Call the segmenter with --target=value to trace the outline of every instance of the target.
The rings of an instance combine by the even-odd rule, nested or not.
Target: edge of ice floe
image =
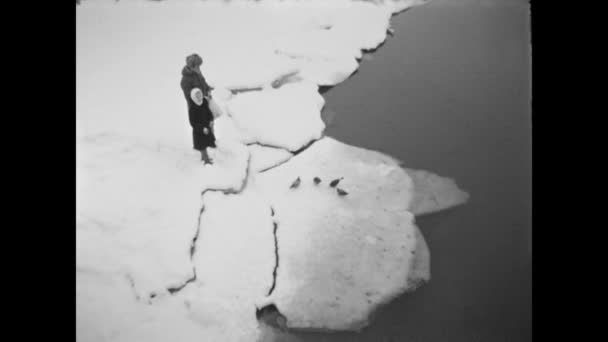
[[[465,204],[471,199],[471,194],[460,187],[454,178],[442,176],[433,172],[422,169],[414,169],[405,166],[403,161],[384,153],[377,151],[373,151],[382,154],[386,160],[390,160],[397,164],[411,179],[413,184],[413,196],[410,204],[407,210],[416,216],[420,216],[434,213]]]
[[[194,255],[196,251],[196,242],[199,236],[201,228],[201,218],[205,208],[203,203],[200,210],[197,222],[197,229],[191,243],[190,250],[190,261],[192,265],[193,273],[192,277],[187,280],[182,284],[180,286],[167,288],[167,291],[172,295],[180,291],[185,288],[189,284],[194,282],[197,280],[196,265],[194,262]]]
[[[453,178],[444,177],[425,170],[416,170],[409,168],[402,167],[411,179],[414,185],[414,195],[408,211],[418,216],[430,214],[452,208],[467,203],[470,199],[470,194],[466,191],[459,187]]]
[[[410,271],[408,274],[406,284],[402,290],[395,292],[392,296],[387,296],[380,302],[371,307],[368,315],[365,321],[360,325],[356,331],[359,331],[369,325],[382,310],[394,300],[401,296],[415,291],[431,280],[431,275],[430,266],[431,260],[430,251],[423,235],[418,226],[414,223],[415,230],[416,244],[414,252],[414,256],[411,260],[410,265]]]

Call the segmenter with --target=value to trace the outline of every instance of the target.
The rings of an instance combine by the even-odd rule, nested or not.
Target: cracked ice
[[[451,180],[427,172],[401,168],[399,161],[380,153],[347,145],[323,135],[325,125],[320,116],[325,103],[318,87],[337,85],[357,70],[362,50],[374,50],[385,40],[391,15],[425,1],[413,0],[367,2],[339,0],[233,2],[213,1],[87,1],[77,7],[77,330],[78,341],[244,341],[267,340],[272,331],[256,319],[255,311],[272,304],[280,311],[285,326],[296,329],[352,330],[364,327],[373,308],[430,279],[430,258],[426,244],[412,217],[464,203],[468,196]],[[212,153],[215,163],[211,166],[201,166],[199,155],[190,149],[185,104],[179,88],[179,71],[186,55],[195,51],[204,56],[203,72],[214,89],[217,147]],[[341,179],[336,188],[329,185],[332,179]]]

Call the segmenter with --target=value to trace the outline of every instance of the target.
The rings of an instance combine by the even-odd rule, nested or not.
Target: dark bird
[[[314,177],[313,182],[314,180],[315,185],[318,185],[321,181],[322,180],[318,177]]]
[[[295,181],[291,184],[290,189],[294,189],[298,187],[299,186],[301,181],[299,176]]]
[[[336,187],[343,177],[336,179],[331,181],[329,185],[332,187]]]
[[[339,188],[336,188],[338,195],[343,196],[349,195],[347,194],[349,193]]]

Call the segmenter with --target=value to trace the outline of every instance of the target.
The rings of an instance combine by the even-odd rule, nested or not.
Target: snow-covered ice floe
[[[257,143],[268,146],[284,148],[291,151],[297,151],[312,141],[321,137],[325,126],[321,118],[321,110],[325,102],[323,98],[319,93],[317,84],[307,82],[298,82],[284,85],[277,89],[271,88],[264,91],[255,91],[239,94],[229,101],[227,105],[227,113],[233,119],[235,124],[247,138],[241,140],[247,143]]]
[[[419,204],[417,199],[432,196],[426,193],[428,187],[416,188],[415,182],[397,160],[381,153],[347,145],[326,136],[283,165],[256,176],[256,186],[273,207],[274,220],[277,225],[278,264],[275,290],[260,305],[273,305],[282,314],[287,328],[309,330],[357,330],[367,325],[370,315],[382,304],[430,279],[430,255],[424,239],[415,224],[412,208],[423,208],[429,212],[441,209],[426,202]],[[449,203],[455,205],[463,203],[468,195],[456,187]],[[431,174],[439,185],[450,181]]]
[[[284,149],[270,147],[253,144],[248,146],[250,153],[250,172],[263,172],[279,165],[289,160],[293,155],[292,153]]]
[[[325,103],[318,86],[337,85],[356,71],[362,50],[373,50],[385,42],[391,15],[425,1],[417,0],[391,1],[199,1],[83,0],[77,8],[77,337],[79,341],[267,341],[271,330],[256,315],[273,305],[279,312],[279,325],[295,329],[320,330],[357,330],[369,323],[370,315],[382,304],[430,279],[430,252],[413,216],[442,210],[465,202],[469,196],[452,180],[427,172],[403,168],[395,158],[324,137],[325,125],[320,116]],[[204,57],[202,71],[214,89],[212,107],[217,148],[208,149],[214,165],[202,165],[199,152],[191,150],[186,104],[179,88],[180,71],[186,56],[194,51]]]
[[[77,269],[94,272],[109,272],[127,275],[135,282],[134,290],[137,296],[147,298],[153,293],[159,293],[178,286],[194,275],[189,254],[189,246],[197,227],[197,220],[201,205],[200,194],[192,190],[193,185],[201,182],[201,167],[181,149],[168,146],[151,144],[145,141],[113,135],[90,137],[77,142]]]

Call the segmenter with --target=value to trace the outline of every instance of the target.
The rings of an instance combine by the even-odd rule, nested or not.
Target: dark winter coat
[[[197,88],[201,89],[204,96],[208,96],[211,89],[202,75],[186,66],[182,70],[182,78],[180,84],[188,105],[189,122],[193,130],[193,148],[199,150],[203,150],[207,147],[215,147],[215,138],[211,129],[211,123],[213,119],[213,115],[209,107],[209,102],[205,99],[200,107],[192,100],[190,95],[193,88]],[[205,129],[209,132],[205,135]]]

